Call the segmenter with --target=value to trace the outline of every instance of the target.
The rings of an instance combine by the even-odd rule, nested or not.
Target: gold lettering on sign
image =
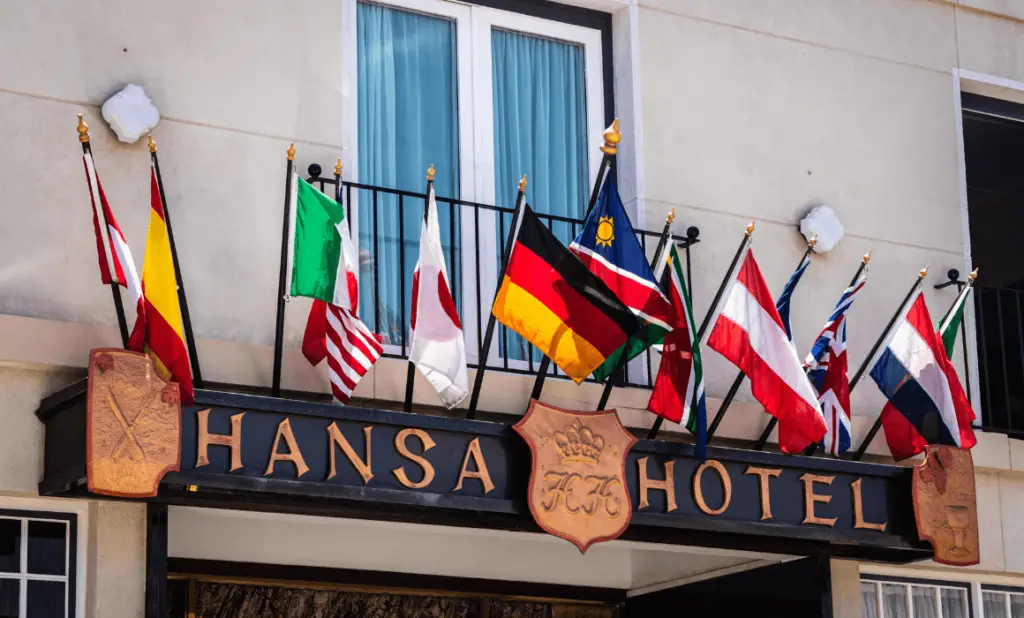
[[[667,501],[667,507],[666,512],[671,512],[677,509],[677,505],[675,497],[674,472],[675,460],[670,461],[665,464],[665,480],[650,479],[647,474],[647,469],[648,457],[644,457],[637,460],[639,475],[639,488],[640,500],[639,509],[649,508],[648,493],[649,489],[666,491]]]
[[[408,477],[403,466],[395,468],[392,472],[403,486],[413,489],[419,489],[428,486],[434,478],[435,470],[431,463],[423,457],[412,453],[406,444],[408,436],[415,436],[422,442],[424,455],[428,451],[436,446],[435,442],[426,432],[419,429],[407,428],[399,431],[395,438],[395,446],[399,454],[419,465],[423,470],[423,479],[417,483],[413,483]]]
[[[887,526],[887,523],[872,523],[864,521],[862,490],[862,477],[851,483],[853,497],[854,513],[854,529],[866,529],[884,532]]]
[[[621,514],[621,499],[615,489],[624,489],[618,476],[583,475],[573,472],[548,472],[543,479],[546,498],[539,503],[545,512],[553,512],[561,503],[565,512],[571,515],[584,514],[591,517],[601,511],[610,518],[615,519]]]
[[[732,490],[731,479],[724,465],[717,461],[709,459],[698,467],[693,478],[693,488],[695,501],[699,509],[706,514],[715,516],[723,514],[728,507],[731,501]],[[714,469],[719,475],[723,488],[724,495],[722,505],[717,509],[710,509],[706,503],[703,494],[701,483],[702,476],[707,468]]]
[[[201,467],[209,464],[208,449],[209,445],[225,446],[231,449],[231,463],[229,471],[234,471],[242,468],[242,420],[245,412],[230,416],[231,433],[227,435],[221,434],[211,434],[208,429],[210,409],[197,412],[198,435],[197,442],[197,458],[195,467]]]
[[[782,469],[773,469],[748,466],[745,475],[754,475],[758,476],[760,492],[761,516],[761,521],[772,519],[770,499],[770,479],[773,477],[778,477],[782,474]]]
[[[372,478],[371,440],[372,426],[363,427],[365,448],[365,459],[360,458],[338,427],[335,421],[326,428],[329,436],[329,454],[330,470],[326,480],[332,479],[337,475],[336,468],[336,451],[335,446],[339,447],[362,478],[364,485],[368,483]]]
[[[464,479],[479,479],[483,486],[485,495],[493,490],[495,486],[490,477],[485,460],[482,453],[479,436],[469,443],[462,465],[459,477],[454,491],[462,490]],[[475,464],[476,471],[472,471],[468,470],[468,466],[471,456]]]
[[[817,524],[831,527],[835,525],[837,518],[821,518],[815,515],[815,504],[820,503],[827,504],[831,502],[832,496],[826,495],[822,495],[814,493],[814,483],[822,483],[830,486],[835,479],[835,476],[827,476],[805,473],[800,478],[804,485],[805,511],[805,517],[802,524]]]
[[[274,470],[275,463],[279,461],[291,462],[295,466],[297,477],[301,477],[309,471],[293,433],[289,419],[286,418],[279,423],[264,476],[270,476]],[[283,437],[288,450],[284,453],[279,453],[278,448]]]

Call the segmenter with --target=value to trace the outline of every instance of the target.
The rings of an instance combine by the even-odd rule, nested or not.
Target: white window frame
[[[984,612],[984,594],[997,594],[1002,595],[1006,613],[1005,615],[1012,618],[1010,598],[1015,596],[1024,599],[1024,588],[1016,589],[1001,587],[996,588],[992,587],[987,587],[983,585],[981,588],[982,599],[980,599],[980,605],[982,608],[982,612]]]
[[[81,581],[85,561],[85,535],[82,528],[85,523],[83,510],[75,508],[59,509],[48,503],[42,508],[43,501],[35,500],[19,501],[12,505],[0,501],[0,519],[20,521],[20,570],[16,573],[8,573],[0,572],[0,580],[15,580],[19,582],[19,618],[27,617],[28,581],[61,582],[65,587],[65,617],[70,618],[83,615],[85,589]],[[34,574],[28,573],[28,547],[29,531],[28,527],[30,522],[51,522],[65,525],[65,572],[64,576]],[[76,559],[74,565],[70,561],[72,547],[74,547]],[[70,583],[74,584],[75,598],[69,596]],[[72,518],[74,522],[75,537],[72,537]],[[53,513],[55,517],[47,517],[46,513]]]
[[[951,589],[965,592],[965,604],[968,618],[975,618],[975,608],[972,602],[972,591],[967,584],[957,585],[953,582],[920,580],[907,581],[903,580],[888,580],[871,577],[860,579],[861,585],[868,584],[875,586],[876,615],[880,618],[885,617],[882,590],[882,585],[901,586],[905,588],[906,610],[907,618],[915,618],[912,593],[914,588],[928,588],[934,593],[936,615],[942,618],[946,618],[942,612],[941,597],[940,590],[945,589]]]
[[[443,0],[342,0],[343,73],[342,86],[343,110],[343,161],[348,179],[359,181],[358,146],[357,2],[362,1],[454,20],[456,35],[456,70],[458,110],[460,199],[487,204],[495,203],[491,31],[495,28],[572,43],[583,47],[586,85],[587,146],[590,186],[596,178],[602,156],[596,147],[604,127],[605,108],[602,36],[599,30],[492,8]],[[477,364],[479,344],[476,325],[480,308],[476,306],[475,237],[472,216],[462,216],[461,270],[458,291],[462,299],[464,332],[468,362]],[[488,251],[487,257],[481,255],[481,302],[484,308],[482,322],[486,323],[487,307],[496,288],[498,264]],[[495,212],[480,210],[480,246],[487,249],[499,246]],[[353,191],[352,218],[352,236],[358,238],[359,229],[358,206]],[[492,345],[487,360],[492,366],[500,362],[499,345]],[[510,361],[508,366],[527,369],[528,361]],[[400,346],[385,345],[386,353],[401,353]]]

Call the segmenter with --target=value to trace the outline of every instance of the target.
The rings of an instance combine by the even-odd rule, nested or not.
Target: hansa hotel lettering
[[[471,491],[487,497],[497,487],[490,471],[489,456],[478,435],[470,438],[459,452],[433,453],[437,444],[430,430],[402,427],[387,444],[386,459],[400,461],[400,465],[375,466],[374,453],[381,453],[382,441],[374,439],[375,425],[363,425],[359,431],[343,432],[337,421],[324,424],[318,443],[298,439],[287,415],[277,423],[270,450],[255,462],[242,459],[246,436],[246,412],[216,411],[228,417],[230,431],[222,434],[210,430],[212,408],[195,411],[197,425],[195,470],[234,473],[254,466],[261,470],[264,477],[283,476],[289,469],[301,482],[336,483],[342,466],[350,466],[360,476],[363,485],[372,486],[379,474],[389,474],[406,489],[440,493]],[[624,480],[616,476],[585,476],[562,469],[549,470],[543,484],[544,509],[587,518],[599,512],[610,519],[620,517],[619,503],[608,498],[617,482],[628,487],[631,493],[639,496],[636,512],[655,511],[652,501],[659,495],[663,501],[657,512],[670,515],[684,510],[681,501],[689,500],[699,512],[712,518],[727,515],[732,504],[742,498],[736,494],[737,476],[721,461],[710,458],[684,479],[675,472],[682,459],[673,458],[660,465],[647,455],[630,459]],[[886,532],[887,521],[870,521],[865,515],[865,495],[862,477],[837,482],[837,475],[806,473],[796,476],[802,498],[802,525],[835,526],[840,514],[824,512],[840,491],[851,497],[852,509],[845,514],[853,519],[853,529]],[[772,496],[784,485],[794,481],[782,476],[788,468],[747,465],[739,475],[754,479],[760,522],[771,522],[783,504]],[[461,462],[455,484],[440,485],[436,477],[436,466],[456,456]],[[327,454],[327,473],[312,479],[306,455],[316,449]],[[228,465],[226,470],[212,470],[211,454],[215,448],[227,449]],[[583,458],[592,457],[601,447],[593,443],[582,445]],[[556,452],[568,452],[574,445],[552,445]]]

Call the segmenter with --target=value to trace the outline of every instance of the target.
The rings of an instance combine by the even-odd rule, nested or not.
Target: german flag
[[[525,338],[550,358],[561,370],[578,383],[589,375],[639,329],[640,323],[634,315],[595,274],[554,237],[527,205],[523,204],[504,278],[495,299],[492,311],[496,319]]]

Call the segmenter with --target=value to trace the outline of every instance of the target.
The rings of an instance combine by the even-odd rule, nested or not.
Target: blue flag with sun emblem
[[[624,354],[627,360],[632,359],[648,347],[661,341],[666,332],[673,329],[677,320],[673,307],[661,290],[643,249],[632,226],[617,190],[614,175],[609,172],[601,189],[597,202],[589,214],[581,231],[569,248],[586,266],[604,282],[631,311],[644,320],[646,326],[610,357],[593,374],[601,382],[618,367]]]

